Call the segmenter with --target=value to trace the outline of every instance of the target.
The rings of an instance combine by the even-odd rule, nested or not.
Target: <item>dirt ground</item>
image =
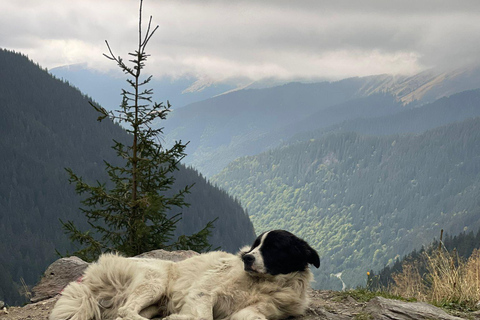
[[[349,301],[340,301],[334,297],[336,297],[335,292],[331,291],[312,291],[312,303],[305,316],[299,319],[309,320],[318,319],[351,319],[360,314],[364,304],[356,302],[352,297]],[[0,320],[25,320],[29,319],[36,320],[46,320],[57,299],[56,297],[33,304],[29,304],[23,307],[10,307],[7,314],[0,310]]]
[[[349,298],[344,301],[339,300],[335,292],[333,291],[314,291],[311,293],[312,299],[312,303],[305,316],[297,319],[299,320],[328,319],[352,319],[362,314],[362,309],[365,304],[356,302],[353,298]],[[56,297],[33,304],[29,304],[23,307],[10,307],[7,314],[0,310],[0,320],[25,320],[29,319],[36,320],[48,320],[48,316],[57,299]]]
[[[373,319],[365,310],[366,302],[359,302],[352,297],[344,294],[342,295],[335,291],[311,291],[311,303],[305,315],[294,320],[321,320],[325,319],[329,320],[366,319]],[[14,307],[8,308],[7,312],[0,310],[0,320],[48,320],[48,316],[58,298],[52,298],[50,299],[41,301],[33,304],[29,304],[23,307]],[[465,319],[480,319],[480,314],[455,314],[455,316]]]
[[[37,320],[47,320],[49,314],[55,303],[57,299],[56,298],[52,298],[33,304],[29,304],[23,307],[12,307],[8,309],[6,313],[0,310],[0,320],[24,320],[28,319]]]

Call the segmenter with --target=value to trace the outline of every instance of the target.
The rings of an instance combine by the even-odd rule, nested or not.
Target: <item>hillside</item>
[[[411,76],[399,76],[383,75],[368,77],[371,80],[362,88],[362,92],[366,95],[387,92],[393,95],[404,104],[409,104],[415,102],[422,104],[432,102],[443,97],[452,95],[458,92],[479,88],[480,86],[480,66],[470,66],[451,70],[444,70],[430,69]]]
[[[284,146],[253,157],[247,157],[236,160],[212,180],[240,200],[249,213],[257,232],[272,228],[285,228],[306,238],[320,252],[322,260],[322,270],[316,274],[318,288],[341,288],[340,281],[329,275],[342,272],[342,278],[348,286],[364,285],[366,278],[361,276],[371,269],[378,270],[388,263],[422,245],[430,243],[441,227],[451,233],[475,229],[480,226],[478,191],[480,179],[480,117],[430,130],[419,135],[400,135],[381,137],[362,136],[355,133],[340,133],[325,135],[319,138]]]
[[[335,82],[305,83],[292,83],[271,88],[240,90],[202,101],[197,102],[175,110],[165,126],[169,129],[168,140],[191,138],[191,153],[185,160],[207,176],[215,175],[230,162],[239,157],[257,154],[277,146],[297,134],[312,130],[318,130],[337,125],[357,125],[356,120],[370,119],[374,121],[380,117],[391,117],[395,114],[458,92],[480,87],[480,67],[446,72],[431,70],[410,77],[383,75],[347,79]],[[418,123],[431,116],[425,113],[414,123]],[[425,121],[426,129],[434,127],[433,121]],[[376,127],[366,125],[367,129]]]
[[[191,138],[191,153],[185,160],[207,176],[217,173],[231,161],[241,156],[257,154],[281,143],[282,139],[290,137],[291,131],[296,132],[302,128],[295,127],[291,128],[295,123],[304,119],[314,113],[355,98],[364,83],[359,77],[336,82],[326,82],[310,84],[292,83],[272,88],[243,90],[234,92],[199,102],[174,110],[171,117],[167,120],[165,126],[169,132],[167,140]],[[340,116],[340,121],[347,120]]]
[[[74,189],[68,182],[68,176],[64,169],[68,166],[91,183],[97,180],[105,181],[103,159],[116,163],[116,156],[111,148],[113,139],[124,140],[129,138],[121,127],[108,121],[96,122],[98,116],[88,103],[88,98],[76,89],[56,79],[22,55],[4,50],[0,50],[0,106],[2,113],[0,120],[0,152],[1,156],[0,184],[0,299],[12,305],[24,301],[19,293],[21,278],[29,285],[36,283],[46,266],[56,258],[55,249],[63,253],[73,249],[63,232],[59,220],[72,220],[85,230],[88,226],[79,210],[79,198]],[[179,231],[189,234],[199,230],[209,221],[218,217],[211,241],[214,247],[219,246],[228,251],[234,251],[254,238],[254,230],[248,217],[239,204],[224,192],[206,182],[195,170],[182,167],[176,176],[178,189],[188,184],[196,184],[186,199],[192,206],[183,210],[183,219],[179,225]]]
[[[371,103],[369,111],[364,113],[369,116],[359,116],[327,127],[318,125],[317,130],[313,130],[306,132],[298,133],[292,137],[290,141],[301,141],[319,137],[327,133],[351,131],[366,135],[385,135],[409,133],[420,133],[433,128],[455,122],[461,121],[475,117],[480,116],[480,89],[461,92],[447,97],[446,96],[431,103],[423,105],[419,107],[410,107],[401,109],[389,107],[388,103],[383,104],[389,109],[393,109],[390,114],[386,114],[389,110],[384,110],[384,116],[371,107],[374,105],[369,101],[371,97],[362,99],[367,103]],[[311,116],[308,121],[313,122],[317,119],[315,116]],[[356,100],[348,103],[354,104]],[[361,109],[358,105],[356,109]],[[350,114],[355,114],[352,110]],[[319,113],[318,117],[323,116]],[[304,127],[309,128],[306,124]]]

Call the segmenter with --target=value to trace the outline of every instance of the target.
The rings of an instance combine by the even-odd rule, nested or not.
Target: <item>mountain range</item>
[[[245,80],[227,83],[218,82],[207,79],[186,78],[153,80],[151,85],[159,101],[169,100],[173,106],[173,111],[168,120],[157,126],[165,126],[165,140],[171,143],[175,140],[190,141],[190,152],[184,161],[209,177],[219,172],[230,162],[241,156],[252,155],[280,145],[299,133],[322,129],[360,118],[372,118],[391,115],[466,90],[480,88],[480,67],[473,66],[468,68],[457,69],[449,71],[430,69],[411,76],[378,75],[347,79],[331,82],[326,81],[310,83],[288,83],[279,85],[279,82],[263,81],[249,83]],[[119,76],[92,71],[85,64],[51,69],[51,73],[78,87],[108,109],[113,109],[119,102],[118,94],[124,83]]]
[[[480,69],[476,68],[441,74],[430,71],[411,77],[390,76],[384,75],[347,79],[335,82],[305,83],[291,83],[271,88],[243,90],[197,102],[175,110],[165,125],[168,140],[183,139],[190,139],[191,151],[185,162],[194,166],[208,177],[216,174],[230,162],[239,157],[258,153],[280,145],[298,134],[330,127],[363,118],[392,117],[396,113],[418,107],[456,92],[480,87]]]
[[[113,110],[117,109],[121,102],[121,90],[129,87],[123,74],[119,71],[114,71],[102,72],[88,67],[86,63],[62,66],[50,69],[49,73],[58,78],[77,88],[82,92],[94,98],[94,100],[108,110]],[[165,76],[158,78],[153,76],[150,84],[153,89],[153,101],[162,102],[170,101],[175,108],[179,108],[191,103],[207,99],[211,97],[231,91],[244,86],[244,81],[237,83],[218,83],[208,78],[200,78],[184,77],[174,78]]]

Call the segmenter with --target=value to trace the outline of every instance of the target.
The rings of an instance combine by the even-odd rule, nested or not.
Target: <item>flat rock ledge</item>
[[[381,297],[376,297],[367,302],[359,302],[350,296],[333,291],[315,290],[311,292],[311,304],[305,316],[297,318],[300,320],[321,320],[325,319],[332,320],[342,320],[346,319],[365,320],[451,320],[467,319],[474,320],[480,319],[480,312],[475,313],[463,314],[459,316],[454,316],[447,313],[443,310],[427,303],[419,302],[408,302],[397,300],[388,299]]]
[[[295,320],[341,320],[345,319],[364,320],[368,319],[375,320],[450,320],[462,319],[480,320],[480,312],[476,312],[457,316],[450,315],[441,309],[426,303],[418,302],[408,302],[387,299],[382,297],[376,297],[368,302],[359,302],[350,296],[333,291],[312,290],[310,294],[311,298],[311,305],[304,316],[296,318]],[[50,313],[60,293],[67,284],[80,278],[88,263],[76,257],[61,258],[50,265],[45,272],[39,284],[32,289],[33,293],[32,303],[22,307],[0,308],[0,320],[47,320]],[[138,257],[179,261],[198,254],[192,251],[186,251],[168,252],[161,249],[143,254]]]

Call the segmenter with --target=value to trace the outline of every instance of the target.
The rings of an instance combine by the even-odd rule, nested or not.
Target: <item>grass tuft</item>
[[[343,300],[349,298],[347,297],[351,297],[359,302],[368,302],[372,299],[379,296],[389,299],[400,300],[410,302],[416,301],[416,299],[410,298],[405,298],[399,295],[393,294],[387,291],[372,291],[365,288],[359,288],[338,292],[337,294],[338,300]]]
[[[425,258],[427,271],[425,275],[420,274],[415,264],[408,263],[403,266],[403,272],[397,274],[393,277],[395,284],[388,290],[395,295],[400,295],[407,298],[414,298],[420,301],[425,301],[444,308],[466,312],[476,310],[480,301],[480,250],[475,250],[469,259],[463,259],[459,257],[455,250],[451,253],[445,250],[436,250],[432,253],[425,253]]]

